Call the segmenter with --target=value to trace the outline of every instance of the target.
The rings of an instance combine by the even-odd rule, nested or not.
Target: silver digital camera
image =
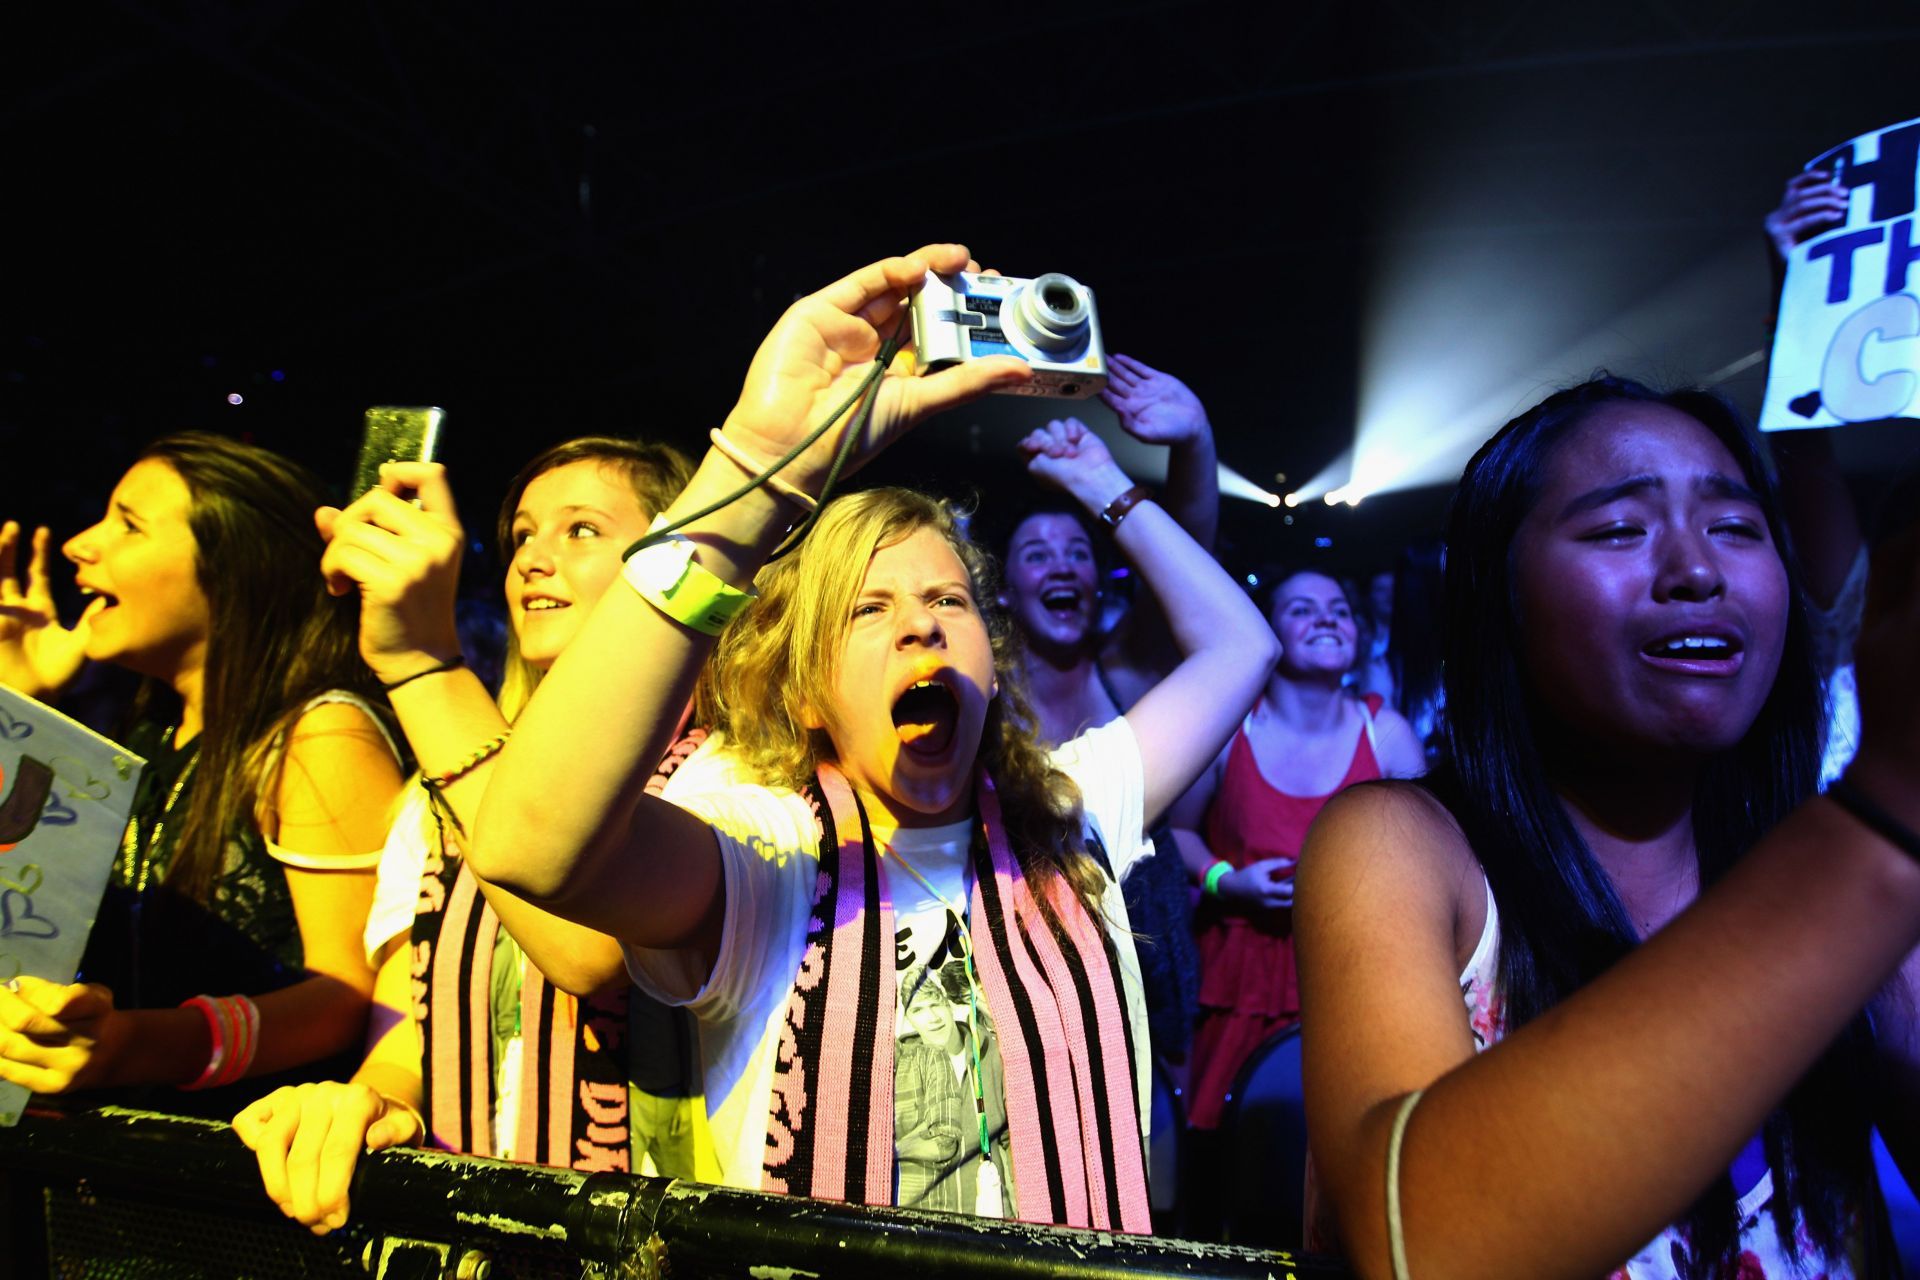
[[[1100,391],[1107,383],[1107,366],[1093,295],[1086,287],[1062,273],[1048,273],[1032,280],[962,272],[944,276],[930,273],[924,287],[912,298],[911,315],[918,371],[923,372],[990,355],[1015,355],[1032,365],[1034,376],[1028,384],[1008,389],[1008,393],[1063,398],[1086,398]]]

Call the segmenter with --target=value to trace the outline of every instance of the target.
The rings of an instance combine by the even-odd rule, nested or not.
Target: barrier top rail
[[[486,1277],[496,1254],[543,1257],[575,1275],[646,1278],[747,1277],[763,1280],[971,1277],[1178,1278],[1185,1280],[1329,1280],[1349,1273],[1326,1259],[1177,1240],[1035,1226],[929,1212],[872,1208],[617,1173],[591,1173],[397,1148],[361,1160],[353,1178],[353,1219],[329,1241],[375,1275]],[[287,1248],[315,1243],[303,1229],[283,1219],[261,1192],[255,1160],[225,1124],[115,1108],[67,1112],[35,1107],[12,1130],[0,1130],[0,1178],[39,1185],[83,1184],[88,1197],[124,1196],[204,1211],[286,1232]]]

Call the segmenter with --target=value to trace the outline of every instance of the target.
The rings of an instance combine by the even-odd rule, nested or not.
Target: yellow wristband
[[[642,549],[628,558],[622,572],[627,583],[646,601],[666,616],[707,635],[718,636],[729,621],[757,597],[757,592],[739,590],[702,567],[693,558],[695,547],[689,538],[673,534],[663,541]],[[648,533],[665,527],[666,517],[657,518]]]

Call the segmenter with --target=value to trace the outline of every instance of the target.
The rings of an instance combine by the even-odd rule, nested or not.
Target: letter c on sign
[[[1825,407],[1842,422],[1860,422],[1900,416],[1920,389],[1920,376],[1911,370],[1886,371],[1868,378],[1862,361],[1869,343],[1885,343],[1920,336],[1920,300],[1907,293],[1885,295],[1846,318],[1835,332],[1822,368],[1821,399]]]

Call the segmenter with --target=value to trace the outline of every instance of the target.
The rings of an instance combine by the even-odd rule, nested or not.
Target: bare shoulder
[[[1375,715],[1376,739],[1379,745],[1379,758],[1377,762],[1384,776],[1401,778],[1416,776],[1425,771],[1426,763],[1425,753],[1418,736],[1411,723],[1396,710],[1384,707]]]
[[[324,701],[311,704],[294,720],[288,735],[289,749],[316,739],[330,738],[357,737],[385,747],[386,737],[368,709],[358,702],[342,701]]]
[[[1314,821],[1301,853],[1295,913],[1338,909],[1343,902],[1365,902],[1370,913],[1413,913],[1452,925],[1466,900],[1463,891],[1480,880],[1480,865],[1453,815],[1424,787],[1405,781],[1372,781],[1334,795]]]

